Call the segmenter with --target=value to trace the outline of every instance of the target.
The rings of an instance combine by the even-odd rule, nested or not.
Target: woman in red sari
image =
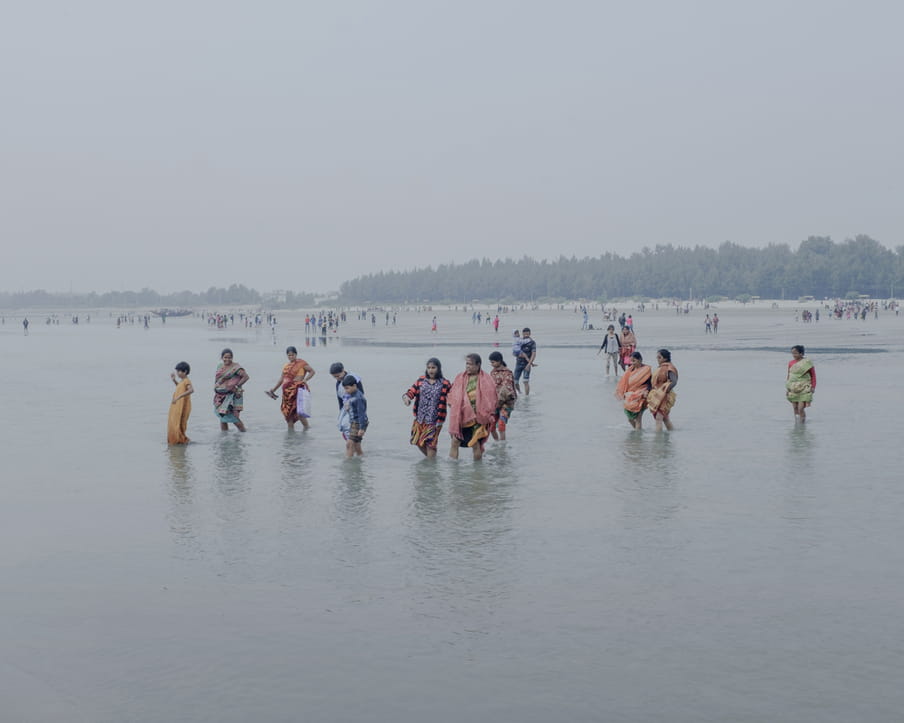
[[[652,375],[651,382],[652,387],[646,398],[647,406],[654,418],[657,431],[661,431],[663,424],[667,430],[672,431],[673,427],[668,415],[676,400],[676,396],[673,390],[677,384],[678,378],[678,372],[676,368],[671,362],[671,355],[668,349],[660,349],[657,353],[657,360],[659,365]]]
[[[632,428],[639,430],[642,428],[642,416],[646,403],[646,398],[651,386],[651,368],[643,363],[642,355],[635,351],[631,356],[629,365],[619,381],[615,393],[617,398],[623,401],[625,413]]]
[[[305,360],[298,358],[296,347],[290,346],[285,350],[289,362],[284,365],[280,379],[267,393],[272,399],[277,399],[276,389],[282,386],[282,393],[281,410],[289,430],[294,430],[296,422],[301,421],[302,425],[306,431],[309,427],[308,416],[298,415],[298,395],[300,389],[309,390],[307,382],[315,375],[315,371]]]
[[[477,354],[470,354],[465,357],[465,371],[457,375],[447,396],[448,413],[447,418],[448,431],[452,437],[450,457],[458,460],[460,446],[472,447],[474,461],[481,459],[486,441],[493,422],[497,399],[496,386],[490,375],[481,370],[482,358]]]

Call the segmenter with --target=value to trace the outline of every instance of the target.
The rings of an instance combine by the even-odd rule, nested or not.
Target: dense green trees
[[[593,258],[562,257],[553,261],[540,261],[527,257],[492,261],[486,259],[406,271],[377,272],[343,283],[339,291],[343,303],[358,304],[370,302],[412,303],[439,302],[464,303],[475,299],[505,302],[546,298],[603,300],[638,296],[656,298],[686,298],[757,296],[765,298],[842,297],[851,292],[884,298],[904,289],[904,246],[892,251],[865,235],[840,243],[825,237],[809,237],[794,251],[786,244],[771,245],[761,249],[747,248],[726,241],[717,249],[699,246],[692,248],[657,245],[654,249],[646,248],[625,258],[609,253]]]
[[[233,284],[227,288],[210,287],[206,292],[197,293],[185,291],[164,295],[147,288],[137,291],[113,291],[101,294],[94,292],[81,294],[77,293],[64,293],[54,294],[42,290],[16,293],[0,292],[0,308],[107,308],[120,309],[173,308],[203,306],[213,307],[232,306],[251,306],[260,305],[269,308],[299,308],[313,306],[315,299],[314,294],[288,291],[273,297],[264,297],[257,291],[240,284]]]

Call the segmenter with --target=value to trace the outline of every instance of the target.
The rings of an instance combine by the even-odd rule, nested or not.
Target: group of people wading
[[[451,381],[444,377],[440,360],[434,357],[427,361],[425,371],[401,397],[406,406],[414,405],[410,441],[425,457],[435,457],[441,432],[445,424],[451,439],[450,457],[457,459],[461,447],[471,448],[475,460],[481,458],[488,438],[504,441],[520,386],[499,351],[494,351],[488,356],[492,370],[488,373],[482,370],[482,358],[476,353],[466,355],[464,370]],[[287,361],[276,384],[265,392],[270,398],[280,400],[280,410],[290,431],[300,421],[304,429],[309,429],[310,395],[309,383],[316,373],[309,363],[299,357],[295,346],[286,348]],[[330,366],[330,374],[335,378],[339,413],[337,425],[346,443],[346,453],[349,457],[363,454],[361,444],[369,423],[363,385],[360,377],[347,371],[340,361]],[[234,359],[232,349],[223,349],[215,375],[213,405],[221,430],[226,431],[231,423],[241,432],[247,431],[241,416],[244,406],[244,386],[251,377]],[[189,379],[190,367],[187,362],[179,362],[170,376],[176,387],[173,394],[168,421],[168,444],[184,444],[189,442],[186,432],[194,389]],[[536,355],[536,344],[527,345],[530,354],[517,353],[516,364],[523,375],[525,386]]]
[[[481,459],[488,438],[504,441],[520,388],[518,376],[523,378],[527,394],[530,369],[535,365],[536,347],[527,328],[527,340],[522,336],[512,351],[519,374],[512,374],[499,350],[489,354],[491,372],[484,372],[480,354],[467,354],[464,369],[451,381],[444,376],[439,358],[429,358],[425,370],[402,395],[403,404],[414,407],[409,441],[427,458],[435,457],[442,430],[445,425],[451,438],[450,457],[457,460],[461,447],[471,448],[474,460]],[[675,403],[678,373],[668,349],[658,349],[656,370],[644,363],[631,328],[629,342],[615,335],[611,324],[599,352],[607,354],[607,376],[615,353],[623,370],[615,391],[631,427],[640,430],[645,409],[653,416],[657,431],[674,429],[669,415]],[[280,400],[280,409],[290,431],[300,421],[305,430],[309,428],[310,406],[309,382],[317,372],[291,346],[286,349],[287,360],[275,385],[264,392],[271,398]],[[361,444],[369,423],[362,379],[346,370],[340,361],[329,367],[335,381],[339,410],[338,427],[346,443],[346,456],[363,455]],[[215,374],[213,406],[223,432],[232,424],[241,432],[247,431],[240,417],[243,410],[244,386],[251,377],[234,359],[232,349],[224,349]],[[816,383],[815,370],[802,345],[793,346],[786,376],[786,396],[798,421],[806,422],[806,409],[812,404]],[[194,389],[189,378],[190,366],[180,361],[171,375],[175,388],[168,418],[168,444],[184,444],[189,441],[186,431]],[[626,348],[630,350],[627,356],[620,355]]]

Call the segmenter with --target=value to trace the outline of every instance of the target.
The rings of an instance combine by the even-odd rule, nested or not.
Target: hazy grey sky
[[[904,243],[904,3],[890,1],[626,2],[459,0],[268,2],[36,2],[6,3],[0,22],[0,231],[3,249],[0,290],[202,289],[239,282],[262,289],[327,290],[360,273],[482,258],[630,253],[646,245],[797,242],[813,233],[843,238],[865,232],[889,246]]]

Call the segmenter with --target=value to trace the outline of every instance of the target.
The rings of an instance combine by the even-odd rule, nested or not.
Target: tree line
[[[492,261],[487,259],[401,271],[379,271],[342,283],[339,297],[345,304],[388,303],[467,303],[478,300],[507,303],[530,300],[581,299],[599,301],[638,297],[686,299],[745,298],[840,298],[867,295],[874,298],[890,297],[904,289],[904,245],[893,251],[868,236],[861,235],[838,244],[828,237],[809,236],[795,251],[788,244],[774,244],[758,249],[727,242],[716,248],[697,246],[693,248],[658,245],[624,257],[608,252],[597,257],[538,260],[528,257]]]
[[[312,293],[288,291],[266,295],[240,284],[234,284],[225,288],[212,287],[203,292],[182,291],[170,294],[161,294],[148,288],[137,291],[112,291],[104,293],[91,292],[85,293],[54,293],[41,290],[17,292],[0,292],[0,308],[110,308],[114,309],[149,308],[189,308],[197,306],[217,307],[240,306],[265,306],[271,309],[291,309],[314,306],[315,297]]]

